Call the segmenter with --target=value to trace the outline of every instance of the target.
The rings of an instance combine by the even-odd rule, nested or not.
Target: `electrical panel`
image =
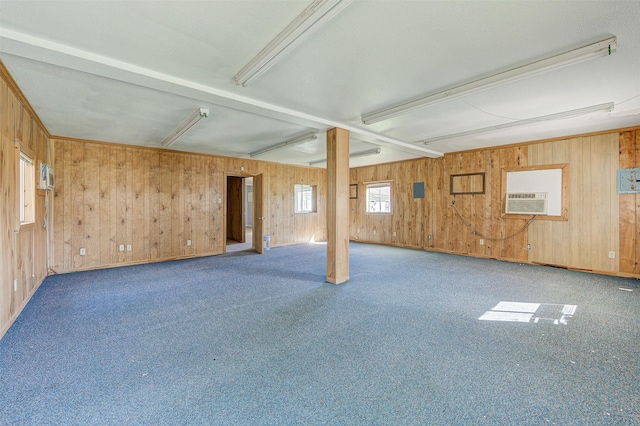
[[[628,169],[618,169],[617,174],[617,192],[621,194],[640,193],[640,168],[630,168]]]
[[[54,176],[53,169],[48,165],[44,163],[40,163],[40,189],[47,190],[54,190]]]

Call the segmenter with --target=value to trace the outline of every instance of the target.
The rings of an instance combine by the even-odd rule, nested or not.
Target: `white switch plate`
[[[610,259],[614,259],[615,257],[615,253],[614,251],[610,251],[609,253],[609,257]]]
[[[191,246],[192,244],[191,240],[189,240],[191,239],[187,240],[187,246]]]
[[[14,291],[17,291],[17,286],[18,280],[16,279],[14,279]]]
[[[394,230],[393,235],[393,236],[397,236],[397,234]]]
[[[127,245],[127,251],[130,252],[132,251],[132,247],[131,245]]]
[[[119,245],[119,251],[121,251],[121,252],[125,250],[125,249],[124,245]]]
[[[86,254],[86,248],[80,248],[80,254],[81,256],[85,256]]]
[[[483,246],[484,244],[484,240],[482,239],[479,240],[479,245]]]

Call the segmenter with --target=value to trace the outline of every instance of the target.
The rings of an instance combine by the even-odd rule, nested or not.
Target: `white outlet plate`
[[[610,251],[609,253],[609,257],[610,259],[614,259],[615,257],[615,253],[614,251]]]
[[[393,236],[397,236],[397,233],[395,232],[393,232]]]
[[[119,245],[119,251],[121,251],[121,252],[125,250],[125,249],[124,245]]]
[[[187,240],[187,246],[191,246],[192,245],[192,241],[191,240]]]
[[[127,251],[130,252],[132,251],[132,247],[131,245],[127,245]]]
[[[80,248],[80,250],[79,251],[81,256],[85,256],[86,254],[86,248]]]
[[[374,228],[373,233],[375,236],[377,233],[377,232]]]
[[[482,239],[479,240],[479,245],[483,246],[484,244],[484,240]]]

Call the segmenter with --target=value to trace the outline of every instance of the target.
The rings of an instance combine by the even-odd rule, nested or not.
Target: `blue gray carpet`
[[[261,255],[242,252],[212,257],[53,276],[47,278],[11,329],[0,342],[0,425],[285,425],[298,424],[385,425],[640,425],[640,288],[638,281],[550,268],[371,245],[351,244],[351,281],[338,287],[325,282],[326,246],[302,245],[275,248]],[[478,320],[489,310],[494,320]]]

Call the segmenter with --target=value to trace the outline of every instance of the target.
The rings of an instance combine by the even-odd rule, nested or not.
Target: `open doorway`
[[[226,252],[232,252],[255,249],[253,236],[254,210],[253,177],[231,176],[227,176],[226,207]]]

